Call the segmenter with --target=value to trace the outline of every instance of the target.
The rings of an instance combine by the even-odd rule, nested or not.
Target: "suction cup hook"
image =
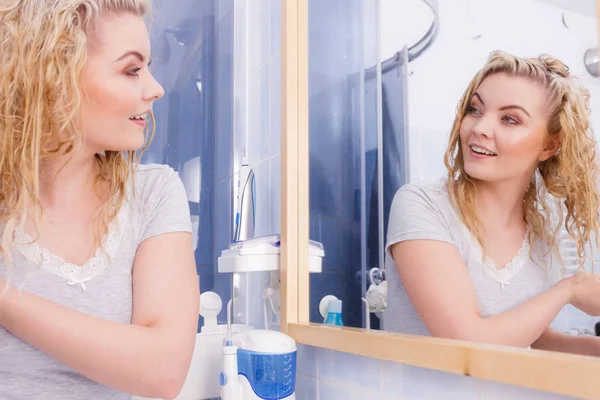
[[[200,299],[200,314],[204,319],[204,326],[212,326],[217,325],[217,315],[221,312],[222,308],[222,300],[218,294],[214,292],[209,291],[201,294]]]
[[[337,300],[339,299],[335,296],[331,295],[328,295],[323,297],[319,303],[319,312],[323,319],[327,318],[329,306],[329,302],[332,300]]]

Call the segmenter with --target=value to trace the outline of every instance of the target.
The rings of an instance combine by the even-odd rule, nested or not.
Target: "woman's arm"
[[[133,268],[133,311],[132,324],[117,323],[93,317],[62,306],[38,296],[11,288],[0,302],[0,324],[13,334],[93,380],[110,387],[126,392],[147,397],[174,398],[179,393],[187,375],[195,342],[199,304],[199,288],[192,248],[190,234],[182,231],[154,236],[143,241],[137,251]],[[0,293],[3,287],[0,280]]]
[[[536,341],[548,327],[560,310],[574,298],[573,292],[575,283],[570,278],[561,281],[551,288],[510,311],[486,318],[481,317],[476,294],[466,266],[457,249],[449,243],[430,240],[415,240],[397,243],[392,248],[393,257],[409,298],[429,331],[434,336],[462,340],[512,346],[527,347]],[[600,297],[600,285],[597,290]]]
[[[600,356],[600,338],[595,336],[588,335],[574,336],[563,333],[549,327],[540,337],[540,338],[531,345],[534,348],[542,350],[548,350],[592,356]]]

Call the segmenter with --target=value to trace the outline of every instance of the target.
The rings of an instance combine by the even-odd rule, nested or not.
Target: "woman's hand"
[[[571,298],[570,303],[577,308],[586,313],[592,316],[600,316],[600,275],[582,271],[566,279],[567,279],[569,283],[571,292]]]
[[[571,335],[563,333],[549,327],[540,337],[537,341],[532,344],[532,348],[543,350],[557,351],[575,354],[594,356],[600,356],[600,337],[589,335]]]
[[[600,337],[590,335],[590,342],[591,342],[590,346],[591,348],[590,355],[598,357],[599,355],[600,357]]]

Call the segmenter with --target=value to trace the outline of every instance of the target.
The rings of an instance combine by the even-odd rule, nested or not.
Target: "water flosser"
[[[227,308],[227,331],[228,335],[226,343],[223,349],[223,369],[220,375],[221,395],[221,400],[239,400],[239,394],[238,370],[237,355],[238,348],[232,344],[231,321],[231,316],[232,300],[229,300]]]
[[[237,210],[235,217],[235,226],[233,242],[237,242],[249,239],[254,237],[255,225],[255,182],[254,173],[247,160],[244,148],[244,155],[238,178]]]

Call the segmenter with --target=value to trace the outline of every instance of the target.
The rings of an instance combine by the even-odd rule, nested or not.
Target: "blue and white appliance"
[[[222,400],[276,400],[280,399],[295,400],[296,367],[297,347],[294,339],[284,333],[268,330],[253,330],[234,334],[229,333],[228,338],[223,348],[223,370],[220,375],[221,395]],[[228,312],[228,324],[230,326],[230,312]]]

